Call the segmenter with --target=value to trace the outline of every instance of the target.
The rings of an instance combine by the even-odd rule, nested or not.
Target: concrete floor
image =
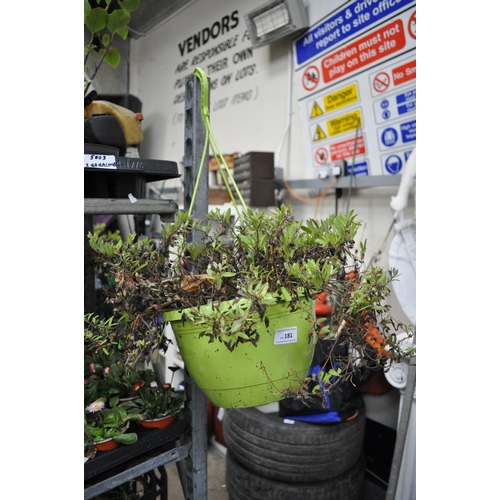
[[[209,443],[207,451],[207,500],[229,500],[225,483],[225,472],[226,468],[225,461],[225,448],[218,444]],[[178,474],[176,465],[174,464],[167,467],[168,483],[168,500],[184,500],[184,496]]]

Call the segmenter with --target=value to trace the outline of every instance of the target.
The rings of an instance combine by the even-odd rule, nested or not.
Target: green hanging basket
[[[206,325],[195,325],[181,319],[183,311],[166,312],[163,318],[170,323],[187,370],[196,384],[213,404],[222,408],[242,408],[259,406],[278,401],[286,397],[286,390],[299,388],[301,379],[305,379],[313,357],[315,341],[309,336],[312,326],[311,318],[314,318],[313,300],[303,298],[298,309],[292,312],[285,301],[267,307],[268,327],[262,322],[258,327],[259,339],[256,346],[250,343],[239,343],[232,352],[220,341],[209,342],[208,336],[200,336],[200,332],[207,329]]]

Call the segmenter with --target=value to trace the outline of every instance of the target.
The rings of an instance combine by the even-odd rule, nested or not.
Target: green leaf
[[[140,0],[118,0],[118,3],[123,10],[129,13],[135,11],[140,5]]]
[[[101,38],[101,40],[102,46],[107,47],[111,44],[111,38],[109,34],[104,34]],[[114,249],[112,248],[114,247],[110,246],[111,249]],[[109,255],[113,255],[113,253],[112,253]]]
[[[105,62],[114,68],[116,68],[118,65],[120,61],[120,56],[119,51],[115,48],[111,47],[106,55],[104,59]],[[100,50],[101,57],[104,53],[104,50]]]
[[[111,408],[116,407],[119,401],[119,395],[118,395],[111,397],[109,400],[109,405]]]
[[[126,40],[128,36],[129,31],[128,27],[125,27],[117,31],[117,34],[124,40]]]
[[[132,444],[136,442],[139,436],[135,433],[125,433],[123,434],[118,434],[114,436],[114,439],[118,442],[122,444]]]
[[[92,33],[96,33],[100,31],[106,27],[108,16],[108,14],[105,9],[99,7],[93,9],[85,15],[84,20],[85,25]]]
[[[285,287],[281,287],[281,291],[283,298],[285,301],[290,302],[291,300],[291,296],[288,291]]]
[[[87,15],[90,11],[92,7],[91,6],[89,2],[89,0],[84,0],[84,15]]]
[[[108,15],[106,26],[111,33],[115,33],[127,26],[130,21],[130,16],[127,12],[116,10]]]

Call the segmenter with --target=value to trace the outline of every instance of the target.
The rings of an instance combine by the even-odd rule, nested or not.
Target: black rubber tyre
[[[229,449],[226,455],[226,483],[229,500],[362,500],[364,490],[364,476],[365,470],[363,453],[359,457],[354,466],[336,478],[331,480],[312,483],[283,483],[265,478],[245,469],[236,459]]]
[[[303,483],[321,481],[335,478],[352,468],[362,454],[366,419],[365,407],[361,407],[354,419],[344,422],[324,425],[307,423],[296,421],[292,424],[285,424],[283,418],[275,414],[263,413],[255,408],[235,409],[226,410],[223,421],[223,431],[228,450],[248,470],[268,479],[290,483]]]

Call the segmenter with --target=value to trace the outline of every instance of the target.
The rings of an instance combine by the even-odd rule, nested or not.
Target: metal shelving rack
[[[85,463],[85,499],[89,499],[136,478],[149,474],[157,468],[176,463],[184,494],[185,500],[207,500],[207,398],[194,383],[186,370],[185,390],[186,400],[183,412],[174,424],[169,428],[140,435],[136,443],[109,451],[98,461],[98,457]],[[200,167],[206,133],[201,117],[201,81],[194,75],[190,75],[186,81],[185,113],[184,178],[184,207],[189,206],[192,198],[194,183]],[[165,222],[172,219],[178,207],[172,200],[138,200],[133,204],[127,199],[85,198],[85,234],[92,229],[92,219],[93,215],[124,214],[158,214]],[[198,218],[203,219],[208,211],[208,154],[203,165],[193,215]],[[86,283],[93,283],[93,279],[88,279],[92,270],[87,264],[85,270]],[[86,297],[86,310],[92,306]],[[165,490],[160,498],[168,498]],[[86,296],[92,296],[93,288]],[[168,487],[164,483],[163,490]]]

